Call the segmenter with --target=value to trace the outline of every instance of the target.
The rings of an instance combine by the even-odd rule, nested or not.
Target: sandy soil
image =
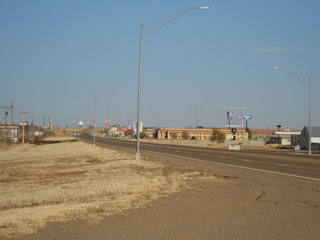
[[[19,234],[33,233],[50,222],[61,222],[74,219],[85,219],[90,223],[95,223],[102,220],[104,216],[115,214],[121,214],[123,210],[144,207],[156,200],[166,198],[172,193],[190,188],[190,180],[199,179],[212,180],[216,177],[204,172],[197,172],[186,169],[169,172],[165,171],[165,166],[159,163],[145,159],[138,161],[134,160],[134,155],[87,144],[82,142],[66,142],[57,144],[35,145],[29,144],[14,146],[7,150],[0,150],[0,237],[16,238]]]

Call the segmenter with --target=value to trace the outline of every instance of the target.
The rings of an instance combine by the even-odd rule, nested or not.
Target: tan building
[[[226,137],[226,141],[234,140],[239,141],[246,140],[248,137],[248,131],[247,133],[245,129],[237,129],[237,130],[234,134],[231,129],[218,129],[223,133],[225,133]]]

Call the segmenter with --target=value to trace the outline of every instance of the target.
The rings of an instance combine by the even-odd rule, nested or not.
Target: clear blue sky
[[[31,121],[32,116],[42,119],[50,115],[54,125],[69,126],[82,119],[85,125],[92,124],[93,97],[96,93],[97,124],[102,126],[105,120],[111,120],[111,124],[120,123],[120,117],[136,118],[140,23],[147,24],[189,7],[210,6],[210,11],[191,11],[160,29],[143,38],[142,61],[142,83],[141,116],[144,126],[157,126],[156,115],[142,110],[149,108],[160,115],[161,126],[172,127],[183,127],[195,125],[195,113],[193,107],[175,100],[179,98],[198,104],[200,126],[224,127],[224,106],[248,107],[245,113],[254,116],[248,127],[261,128],[273,128],[278,124],[290,128],[301,128],[308,123],[308,87],[283,71],[273,70],[275,65],[289,69],[312,80],[312,124],[320,127],[320,66],[320,33],[319,29],[320,15],[320,0],[314,0],[223,0],[202,0],[152,1],[148,0],[98,1],[44,1],[40,0],[20,1],[1,0],[0,5],[0,79],[1,83],[0,106],[9,105],[14,101],[14,122],[20,121],[23,115],[18,112],[24,109],[28,111],[27,120]],[[0,110],[0,121],[4,122],[4,111]]]

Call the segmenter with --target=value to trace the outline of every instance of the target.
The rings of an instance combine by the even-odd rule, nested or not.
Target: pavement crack
[[[257,201],[261,202],[260,199],[267,194],[263,191],[265,190],[262,190],[262,194],[255,199]]]
[[[257,183],[262,187],[267,186],[268,186],[268,182],[264,183],[256,180],[251,180],[252,182]]]
[[[319,208],[319,206],[315,204],[304,201],[301,202],[307,205],[312,206],[314,208]]]
[[[279,202],[273,201],[262,201],[261,198],[266,195],[266,193],[263,189],[262,191],[262,194],[258,196],[255,200],[259,202],[269,202],[273,203],[277,205],[278,203]]]

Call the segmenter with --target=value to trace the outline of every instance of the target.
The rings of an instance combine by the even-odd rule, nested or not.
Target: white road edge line
[[[156,153],[170,156],[183,158],[195,161],[207,163],[212,164],[227,166],[244,169],[256,171],[268,173],[280,175],[286,176],[293,177],[310,180],[320,181],[320,179],[307,177],[303,176],[296,175],[283,173],[279,172],[270,171],[247,167],[240,166],[229,164],[220,163],[216,162],[212,162],[204,160],[197,159],[193,158],[187,157],[171,154],[164,153],[152,151],[146,150],[144,150],[142,151]]]
[[[284,164],[276,164],[274,165],[283,166],[288,166],[290,165]]]

